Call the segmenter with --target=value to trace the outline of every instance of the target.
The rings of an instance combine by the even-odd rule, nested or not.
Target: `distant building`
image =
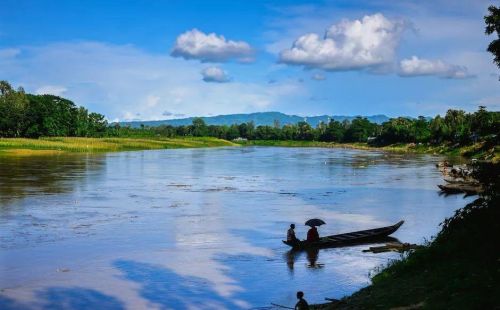
[[[234,139],[231,141],[239,142],[244,141],[248,141],[248,139],[246,138],[239,137]]]

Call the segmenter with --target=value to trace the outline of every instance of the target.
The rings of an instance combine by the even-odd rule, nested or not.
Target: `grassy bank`
[[[320,305],[314,309],[498,309],[500,305],[500,248],[497,243],[500,235],[500,226],[497,222],[500,217],[500,208],[499,181],[500,169],[498,164],[485,164],[479,173],[487,177],[478,177],[487,188],[485,195],[460,210],[452,217],[444,221],[442,230],[429,245],[410,254],[391,264],[374,277],[371,285],[342,300],[340,304],[334,305],[330,304]]]
[[[226,146],[234,146],[234,143],[228,141],[215,138],[205,137],[169,138],[92,138],[70,137],[55,137],[53,138],[27,139],[25,138],[0,138],[0,154],[9,155],[50,155],[65,152],[103,152],[122,151],[141,150],[160,149],[183,148],[217,147]]]
[[[341,143],[312,141],[268,140],[251,140],[235,142],[244,146],[266,146],[289,147],[314,147],[337,148],[341,148],[367,150],[375,150],[405,153],[438,154],[458,156],[463,156],[473,158],[488,159],[496,162],[500,162],[500,147],[496,145],[489,145],[483,142],[468,146],[456,147],[445,145],[416,145],[412,143],[408,144],[396,144],[380,147],[371,146],[366,143]]]

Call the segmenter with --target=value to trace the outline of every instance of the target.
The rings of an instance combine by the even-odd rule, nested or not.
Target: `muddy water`
[[[393,236],[404,242],[422,243],[438,231],[440,222],[468,201],[459,196],[439,197],[436,186],[442,179],[434,165],[440,158],[429,156],[413,156],[349,150],[309,148],[250,148],[195,149],[113,153],[102,155],[71,155],[46,157],[0,158],[0,309],[244,309],[269,306],[271,302],[289,306],[295,303],[294,293],[303,289],[309,302],[322,302],[324,297],[339,298],[369,284],[370,275],[378,267],[399,256],[394,253],[363,253],[364,246],[321,250],[317,253],[291,253],[281,242],[290,223],[297,223],[297,236],[304,237],[307,229],[302,224],[307,218],[318,217],[328,222],[318,230],[324,235],[393,224],[402,219],[407,222]]]

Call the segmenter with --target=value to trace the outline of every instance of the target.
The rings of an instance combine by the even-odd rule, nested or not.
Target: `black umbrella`
[[[305,225],[313,227],[314,226],[320,226],[324,224],[326,224],[323,220],[319,219],[315,219],[317,218],[313,219],[310,219],[305,222]]]

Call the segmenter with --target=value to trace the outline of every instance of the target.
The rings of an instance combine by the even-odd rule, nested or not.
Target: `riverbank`
[[[425,247],[415,251],[390,264],[372,279],[372,284],[335,304],[316,305],[313,309],[497,309],[500,305],[500,289],[498,285],[500,278],[498,266],[500,255],[497,238],[500,234],[500,228],[496,220],[500,217],[498,185],[499,165],[490,164],[481,171],[483,183],[488,189],[486,194],[472,203],[457,211],[453,217],[444,221],[443,228],[436,238]]]
[[[427,145],[423,144],[417,145],[413,143],[403,143],[390,145],[381,147],[371,146],[366,143],[339,143],[331,142],[309,141],[274,140],[249,140],[247,141],[238,141],[235,143],[245,146],[265,146],[288,147],[313,147],[336,148],[367,150],[373,150],[406,153],[435,154],[439,154],[453,156],[463,156],[465,157],[490,160],[497,163],[500,162],[500,147],[496,145],[490,145],[484,142],[477,143],[469,146],[461,146],[457,147],[446,145]]]
[[[143,150],[158,149],[189,148],[233,146],[238,145],[226,140],[208,137],[165,138],[96,138],[74,137],[55,137],[51,138],[28,139],[26,138],[0,138],[0,155],[13,155],[20,156],[43,155],[52,155],[62,153],[83,153],[88,152],[92,153],[105,152]]]

